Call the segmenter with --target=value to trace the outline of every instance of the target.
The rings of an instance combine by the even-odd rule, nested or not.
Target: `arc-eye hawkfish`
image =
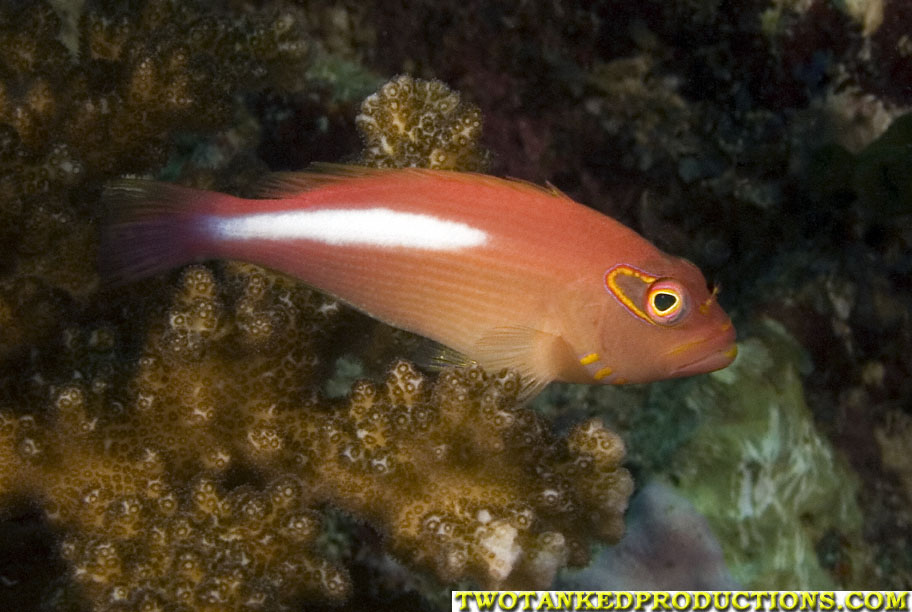
[[[386,323],[430,338],[490,371],[512,368],[521,375],[524,396],[529,397],[551,381],[624,384],[699,374],[725,367],[736,357],[735,330],[698,269],[688,261],[666,254],[623,224],[575,202],[557,190],[478,174],[418,169],[373,169],[326,165],[316,171],[278,174],[258,200],[149,181],[124,179],[111,183],[103,196],[113,215],[102,232],[101,273],[109,281],[126,282],[193,261],[217,258],[243,260],[287,273]]]

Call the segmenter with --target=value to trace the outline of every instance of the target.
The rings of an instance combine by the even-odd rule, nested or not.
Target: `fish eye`
[[[653,322],[664,325],[673,325],[681,320],[688,310],[688,302],[685,289],[679,282],[669,279],[660,279],[651,284],[646,297],[646,312]]]
[[[678,303],[678,299],[677,295],[671,292],[660,291],[653,294],[652,301],[654,307],[658,314],[665,314],[673,308]]]

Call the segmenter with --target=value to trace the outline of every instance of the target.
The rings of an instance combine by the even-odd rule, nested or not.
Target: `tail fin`
[[[122,284],[158,273],[204,257],[209,248],[205,222],[207,214],[212,208],[213,193],[170,184],[134,179],[122,179],[110,183],[103,192],[102,200],[108,216],[102,228],[99,256],[99,271],[103,282],[110,285]]]

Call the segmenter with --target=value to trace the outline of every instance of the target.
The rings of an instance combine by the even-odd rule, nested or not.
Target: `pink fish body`
[[[430,338],[493,371],[506,367],[519,371],[530,394],[553,380],[583,383],[634,383],[697,374],[725,367],[736,357],[735,330],[694,264],[663,253],[631,229],[557,192],[522,182],[475,174],[414,169],[378,170],[329,166],[327,171],[281,175],[265,198],[253,200],[148,181],[119,180],[105,192],[115,217],[106,229],[102,250],[102,269],[112,281],[130,280],[196,260],[218,258],[248,261],[292,275],[386,323]]]

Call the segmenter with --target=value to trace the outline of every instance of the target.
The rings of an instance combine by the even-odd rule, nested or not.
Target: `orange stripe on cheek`
[[[596,353],[591,353],[586,355],[579,360],[580,364],[585,366],[593,363],[599,359],[599,355]]]
[[[600,380],[610,375],[613,370],[609,367],[604,367],[593,374],[593,378],[596,380]]]
[[[694,341],[681,344],[673,348],[665,353],[665,355],[674,355],[688,350],[696,346],[709,341],[712,337],[707,337],[702,339]]]

